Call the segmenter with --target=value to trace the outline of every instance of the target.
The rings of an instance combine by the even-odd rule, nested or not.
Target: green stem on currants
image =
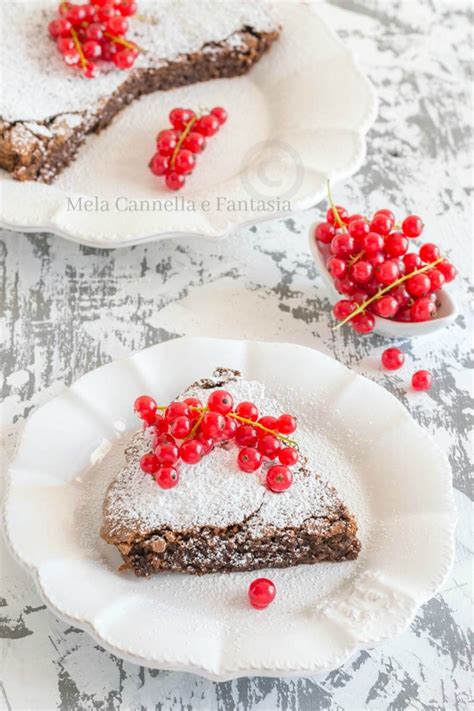
[[[438,259],[401,277],[377,292],[377,293],[358,306],[354,311],[336,325],[332,330],[337,330],[348,322],[354,317],[363,312],[367,307],[369,305],[399,285],[403,283],[412,277],[433,268],[445,259],[445,257],[439,257]]]

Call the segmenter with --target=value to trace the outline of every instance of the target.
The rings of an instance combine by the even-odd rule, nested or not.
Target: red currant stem
[[[349,268],[353,266],[356,263],[363,257],[365,253],[364,250],[361,250],[360,252],[349,260]]]
[[[422,273],[431,269],[444,260],[446,257],[441,257],[436,260],[401,277],[377,292],[377,293],[358,306],[352,313],[333,327],[333,330],[337,330],[351,320],[355,316],[361,313],[372,303],[377,300],[382,296],[391,291],[395,287],[403,283],[415,275]]]
[[[175,163],[176,157],[184,142],[186,138],[189,134],[192,127],[200,116],[196,114],[189,120],[184,129],[178,140],[177,144],[173,152],[170,163],[171,167],[173,168]]]
[[[334,203],[331,191],[330,182],[328,178],[327,183],[327,188],[328,198],[330,205],[332,209],[335,220],[338,225],[344,232],[348,232],[347,228],[341,219]]]
[[[186,439],[190,439],[194,436],[202,422],[207,411],[208,412],[208,408],[196,408],[192,407],[189,409],[199,409],[201,412],[200,416],[197,419],[188,436]]]
[[[145,54],[145,50],[136,44],[122,38],[118,36],[115,36],[105,31],[104,36],[111,40],[115,43],[125,47],[129,49],[135,49]]]
[[[228,416],[241,422],[252,426],[262,430],[272,435],[296,448],[298,448],[297,442],[289,438],[274,430],[272,430],[264,426],[259,423],[246,418],[241,417],[237,413],[231,412]]]
[[[83,68],[87,67],[87,61],[83,52],[81,43],[80,43],[76,30],[73,28],[71,28],[71,34],[76,48],[80,56],[80,61]]]

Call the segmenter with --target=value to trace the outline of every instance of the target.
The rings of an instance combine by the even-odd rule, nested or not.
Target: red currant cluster
[[[266,486],[273,492],[283,492],[291,486],[294,476],[289,468],[298,462],[296,443],[287,436],[296,431],[296,419],[289,414],[283,414],[279,417],[261,416],[255,404],[247,401],[238,403],[235,409],[232,395],[224,390],[216,390],[211,393],[205,407],[195,396],[173,402],[167,406],[158,406],[154,399],[145,395],[138,397],[133,408],[146,427],[153,427],[152,450],[141,458],[140,465],[143,471],[154,476],[158,486],[166,489],[174,487],[180,481],[177,465],[180,460],[188,464],[196,464],[218,444],[233,441],[239,448],[237,462],[241,471],[248,473],[256,472],[264,462],[279,461],[267,469],[265,477]]]
[[[49,23],[49,32],[65,62],[69,66],[80,67],[85,78],[95,78],[98,73],[97,59],[112,62],[120,69],[124,70],[132,67],[139,53],[139,48],[125,38],[128,28],[128,22],[126,18],[135,14],[137,7],[135,0],[92,0],[85,4],[76,4],[69,2],[60,2],[58,9],[59,17]]]
[[[404,353],[398,348],[394,347],[390,347],[383,351],[381,357],[381,361],[384,368],[388,370],[397,370],[402,367],[405,361]],[[430,389],[433,383],[433,379],[431,373],[426,370],[417,370],[412,376],[411,383],[414,390],[421,391],[425,391]]]
[[[407,322],[415,322],[428,320],[436,316],[438,303],[437,294],[444,284],[453,280],[456,275],[456,269],[449,261],[441,257],[439,248],[433,243],[424,243],[417,252],[408,252],[410,239],[419,237],[423,228],[422,220],[414,215],[407,216],[400,226],[396,225],[393,213],[386,209],[378,210],[370,220],[361,215],[349,215],[346,208],[332,205],[327,212],[326,221],[317,225],[315,231],[315,239],[327,247],[328,258],[327,267],[339,292],[348,297],[337,302],[332,313],[343,324],[349,322],[356,332],[364,334],[371,332],[375,324],[374,315],[384,318]]]
[[[150,161],[149,166],[152,173],[160,177],[164,176],[167,187],[172,190],[179,190],[185,186],[185,176],[191,174],[196,166],[196,155],[202,152],[206,145],[206,138],[213,136],[227,120],[227,113],[223,107],[215,107],[210,112],[197,115],[192,109],[176,108],[169,113],[169,120],[172,128],[163,130],[157,135],[156,144],[157,151]]]

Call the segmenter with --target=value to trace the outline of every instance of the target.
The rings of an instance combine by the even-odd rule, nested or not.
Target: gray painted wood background
[[[330,331],[328,294],[313,265],[306,243],[307,229],[324,205],[293,218],[246,230],[219,244],[186,239],[116,251],[101,251],[74,245],[49,235],[0,234],[1,295],[1,326],[5,443],[11,445],[28,413],[91,369],[159,341],[184,334],[292,341],[320,349],[392,391],[448,453],[452,465],[459,517],[457,556],[452,574],[439,593],[420,610],[408,632],[376,649],[361,651],[348,663],[324,677],[303,679],[247,678],[219,685],[191,675],[146,670],[124,662],[101,649],[86,634],[55,619],[41,603],[28,578],[1,548],[2,591],[0,601],[1,663],[0,709],[177,709],[181,710],[254,709],[258,711],[331,710],[467,709],[470,704],[470,549],[471,495],[469,483],[472,443],[469,439],[471,423],[469,317],[469,277],[472,225],[471,192],[472,44],[470,2],[451,0],[336,0],[320,10],[360,59],[380,95],[379,117],[369,136],[366,165],[355,177],[335,189],[337,201],[365,214],[384,206],[425,216],[426,236],[442,245],[462,271],[452,290],[460,304],[460,316],[452,327],[436,336],[402,344],[409,362],[402,372],[389,375],[379,370],[379,355],[387,344],[379,336],[356,337],[349,331]],[[408,392],[409,373],[420,367],[431,368],[436,382],[427,395]]]

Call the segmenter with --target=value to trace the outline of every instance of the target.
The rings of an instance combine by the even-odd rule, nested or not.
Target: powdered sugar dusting
[[[309,517],[321,518],[319,525],[325,526],[325,516],[336,512],[339,504],[335,491],[314,473],[308,473],[298,467],[294,467],[294,482],[288,491],[278,494],[269,491],[264,484],[265,468],[256,474],[245,474],[237,467],[237,447],[216,448],[197,465],[180,464],[180,483],[171,490],[161,490],[150,476],[143,473],[139,465],[140,458],[150,447],[148,434],[140,431],[131,436],[128,459],[108,492],[105,518],[109,530],[123,539],[138,532],[143,535],[163,527],[169,527],[176,531],[182,531],[201,526],[225,527],[246,521],[251,536],[258,537],[271,527],[280,528],[299,525]],[[227,386],[236,401],[250,400],[256,403],[261,413],[277,416],[283,412],[282,406],[276,401],[265,396],[263,386],[256,382],[238,379]],[[189,391],[206,403],[210,390],[196,387]],[[294,437],[298,441],[301,435],[298,431]]]
[[[65,65],[48,34],[47,24],[56,16],[57,0],[16,0],[1,4],[1,61],[2,89],[0,96],[0,116],[7,121],[30,120],[46,120],[59,114],[72,112],[95,113],[106,96],[110,96],[132,73],[123,72],[105,63],[101,64],[101,75],[93,80],[87,80]],[[240,41],[238,32],[247,27],[260,31],[272,31],[276,26],[274,10],[265,2],[228,0],[224,3],[211,0],[139,0],[139,16],[131,19],[128,37],[145,50],[137,60],[135,67],[156,67],[168,60],[174,60],[179,56],[198,51],[206,44],[227,41],[232,46],[238,46]]]

